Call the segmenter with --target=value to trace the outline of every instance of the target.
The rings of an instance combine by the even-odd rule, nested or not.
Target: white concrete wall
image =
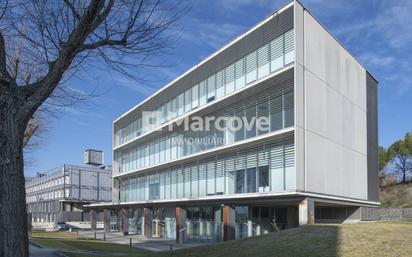
[[[298,190],[367,200],[367,144],[366,93],[366,71],[299,3],[295,2],[296,60],[295,76],[296,130],[296,163],[298,175],[297,180]]]

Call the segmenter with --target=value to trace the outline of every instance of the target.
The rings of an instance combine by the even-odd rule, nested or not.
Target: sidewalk
[[[145,240],[143,236],[139,235],[127,235],[125,236],[118,232],[106,233],[106,234],[102,231],[96,231],[96,239],[103,240],[104,236],[108,242],[126,245],[130,245],[130,237],[132,240],[132,246],[138,248],[150,251],[158,252],[162,251],[166,251],[182,249],[211,244],[210,242],[187,242],[183,244],[176,244],[176,240],[164,239],[157,239]],[[79,231],[79,235],[89,238],[94,239],[95,232],[91,231]]]
[[[31,243],[29,243],[29,256],[32,257],[61,257],[65,255],[63,255],[54,249],[48,248],[42,248],[35,245]]]

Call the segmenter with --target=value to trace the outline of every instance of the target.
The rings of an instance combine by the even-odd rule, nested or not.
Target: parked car
[[[55,228],[59,230],[67,230],[69,229],[69,225],[64,222],[56,222],[54,225]]]

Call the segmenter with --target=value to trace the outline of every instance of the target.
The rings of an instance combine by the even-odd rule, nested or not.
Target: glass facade
[[[161,112],[161,119],[160,123],[163,124],[196,108],[206,105],[208,103],[221,98],[237,90],[241,89],[259,79],[263,78],[285,66],[294,62],[294,31],[292,29],[263,46],[243,57],[188,89],[184,92],[152,111],[157,111]],[[119,145],[127,142],[155,128],[156,124],[151,124],[144,128],[141,117],[122,128],[116,131],[115,145]]]
[[[265,93],[252,98],[248,99],[247,103],[239,102],[224,110],[220,110],[214,113],[207,115],[211,117],[224,117],[223,121],[219,125],[223,130],[216,129],[215,126],[211,126],[209,131],[184,131],[182,127],[152,141],[124,151],[117,151],[115,157],[120,165],[120,172],[129,172],[138,170],[146,167],[167,162],[217,147],[231,144],[271,132],[294,126],[294,95],[292,89],[285,89],[280,92],[269,94]],[[238,126],[234,117],[248,121],[249,123],[244,122],[242,128],[235,131],[233,128]],[[268,117],[268,124],[260,126],[259,117]],[[203,140],[202,142],[194,142],[195,138]],[[232,118],[235,124],[228,124]]]
[[[225,195],[272,191],[278,192],[283,191],[294,190],[296,181],[294,162],[294,149],[293,140],[288,140],[280,143],[268,145],[263,145],[257,148],[223,156],[217,156],[211,159],[202,160],[157,171],[149,175],[134,175],[121,178],[120,189],[120,202],[175,199],[198,197],[214,195]]]

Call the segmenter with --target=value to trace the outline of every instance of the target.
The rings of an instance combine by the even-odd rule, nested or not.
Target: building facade
[[[378,206],[377,139],[377,81],[299,2],[293,1],[186,72],[113,122],[113,202],[109,204],[94,204],[90,206],[92,214],[97,210],[104,210],[106,230],[143,235],[147,238],[172,238],[181,242],[188,240],[206,240],[217,241],[243,238],[267,233],[273,230],[318,222],[344,222],[359,219],[362,206]]]
[[[44,173],[40,173],[35,177],[26,178],[26,195],[27,211],[31,217],[33,223],[43,223],[63,221],[88,221],[88,213],[83,211],[83,205],[98,202],[111,202],[112,196],[112,175],[111,168],[101,169],[93,167],[84,167],[66,164]]]

